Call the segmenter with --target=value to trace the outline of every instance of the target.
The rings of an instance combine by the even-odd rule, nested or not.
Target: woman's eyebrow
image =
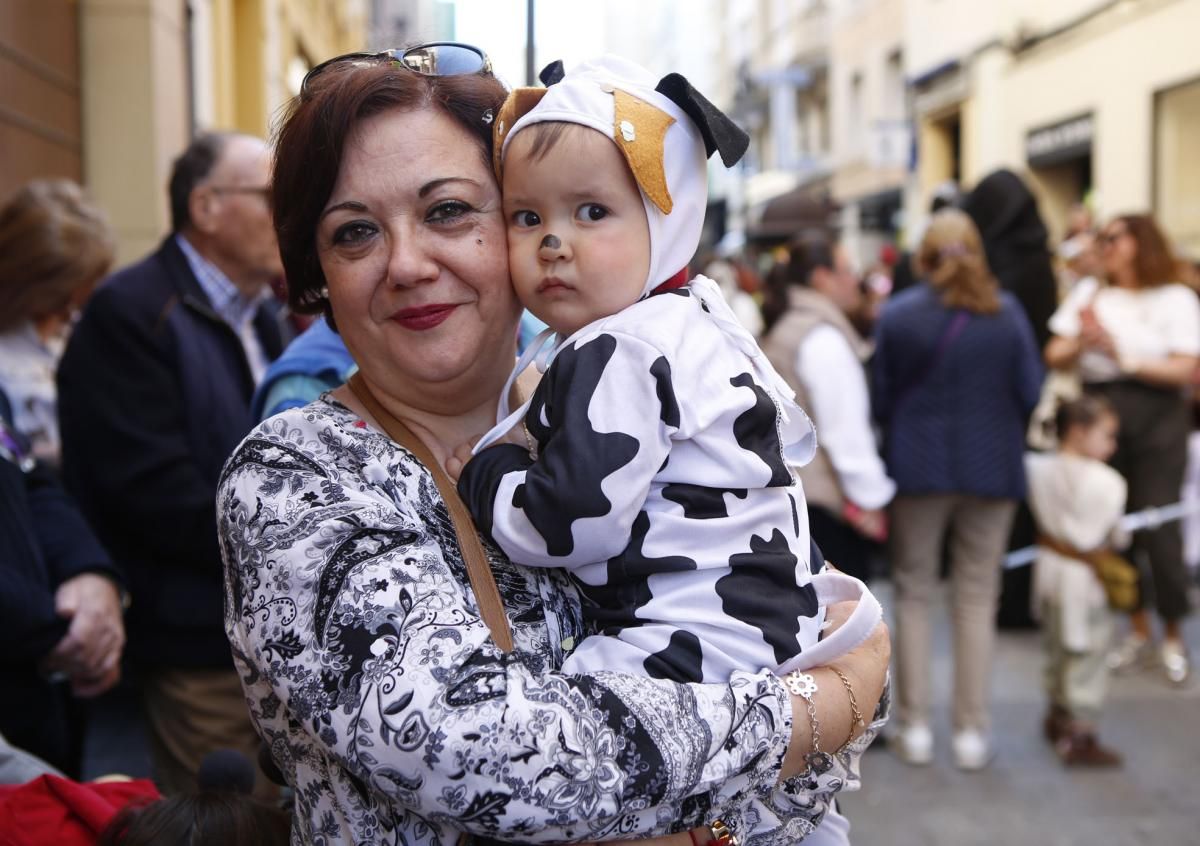
[[[324,217],[337,210],[348,210],[358,212],[364,212],[368,210],[367,206],[363,203],[355,200],[348,200],[330,206],[323,210],[319,219],[323,219]]]
[[[419,190],[418,197],[423,198],[431,192],[444,184],[456,182],[463,182],[475,186],[480,186],[476,180],[465,177],[445,177],[432,180],[424,184]]]

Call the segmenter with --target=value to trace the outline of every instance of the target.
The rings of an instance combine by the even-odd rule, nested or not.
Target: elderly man
[[[215,525],[215,491],[223,462],[252,426],[250,400],[257,381],[282,348],[281,328],[268,285],[282,270],[268,203],[269,151],[260,139],[236,134],[206,134],[197,138],[175,162],[169,186],[173,231],[151,256],[112,275],[93,296],[72,336],[58,372],[64,479],[114,558],[128,575],[133,604],[128,617],[130,655],[142,674],[157,781],[168,792],[190,788],[202,756],[215,747],[238,747],[253,759],[258,742],[248,716],[223,629],[222,568]]]

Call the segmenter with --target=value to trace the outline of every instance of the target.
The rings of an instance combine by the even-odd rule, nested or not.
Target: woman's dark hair
[[[770,271],[764,281],[764,300],[762,308],[764,324],[763,335],[767,334],[788,309],[788,288],[792,285],[810,285],[813,273],[819,268],[834,270],[836,240],[823,230],[804,230],[789,243],[787,262],[779,262]]]
[[[1063,441],[1070,430],[1077,427],[1086,428],[1094,425],[1105,416],[1117,417],[1117,413],[1113,405],[1103,396],[1090,394],[1086,394],[1076,399],[1066,402],[1058,407],[1055,417],[1055,429],[1059,442]]]
[[[1167,238],[1152,216],[1148,214],[1127,214],[1116,217],[1114,221],[1123,224],[1127,231],[1137,244],[1137,251],[1133,261],[1139,287],[1155,287],[1180,281],[1181,275],[1179,264]]]
[[[502,83],[490,75],[426,76],[388,62],[367,64],[348,62],[328,68],[311,82],[305,95],[292,101],[277,134],[272,186],[272,208],[281,256],[287,280],[289,306],[298,313],[324,313],[333,325],[316,245],[316,226],[336,182],[347,136],[361,120],[386,111],[437,109],[466,130],[479,143],[480,155],[491,174],[492,122],[488,113],[498,114],[507,93]]]
[[[124,808],[108,825],[97,841],[97,846],[289,846],[291,818],[289,813],[239,793],[227,790],[203,790]]]

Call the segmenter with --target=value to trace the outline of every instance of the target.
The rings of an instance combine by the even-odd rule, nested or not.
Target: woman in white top
[[[11,399],[16,428],[30,440],[35,457],[56,467],[60,461],[55,376],[73,316],[114,261],[114,238],[102,213],[86,199],[80,186],[70,180],[35,180],[28,183],[0,208],[0,387]]]
[[[1086,279],[1077,285],[1049,322],[1053,336],[1044,353],[1049,367],[1061,369],[1077,367],[1086,390],[1106,395],[1122,419],[1118,447],[1111,463],[1129,482],[1128,508],[1134,510],[1176,502],[1180,495],[1192,417],[1184,389],[1191,384],[1200,358],[1200,304],[1194,291],[1179,283],[1179,266],[1161,230],[1149,215],[1125,215],[1110,221],[1100,237],[1105,280]],[[1133,614],[1131,635],[1110,657],[1114,669],[1131,665],[1145,658],[1151,634],[1147,602],[1152,599],[1165,627],[1161,658],[1169,680],[1180,684],[1188,677],[1189,663],[1181,633],[1181,623],[1188,613],[1188,574],[1183,560],[1180,524],[1172,523],[1138,534],[1133,547],[1150,561],[1150,574],[1143,573],[1142,608]]]

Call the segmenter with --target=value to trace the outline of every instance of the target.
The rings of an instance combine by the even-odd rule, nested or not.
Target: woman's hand
[[[869,725],[879,704],[886,682],[891,650],[889,629],[882,621],[863,643],[837,660],[836,666],[853,689],[859,710],[865,722]],[[860,735],[867,726],[855,723],[849,695],[837,673],[832,667],[816,667],[809,672],[817,682],[818,690],[813,699],[821,736],[821,752],[832,752]],[[799,774],[807,768],[805,758],[813,749],[812,723],[804,698],[792,694],[793,721],[792,739],[785,757],[780,776],[781,781]],[[832,631],[843,625],[853,611],[856,603],[844,602],[830,605],[825,612]]]
[[[1088,306],[1080,311],[1080,343],[1082,348],[1101,352],[1115,359],[1117,358],[1117,351],[1115,343],[1111,335],[1098,319],[1092,306]]]

